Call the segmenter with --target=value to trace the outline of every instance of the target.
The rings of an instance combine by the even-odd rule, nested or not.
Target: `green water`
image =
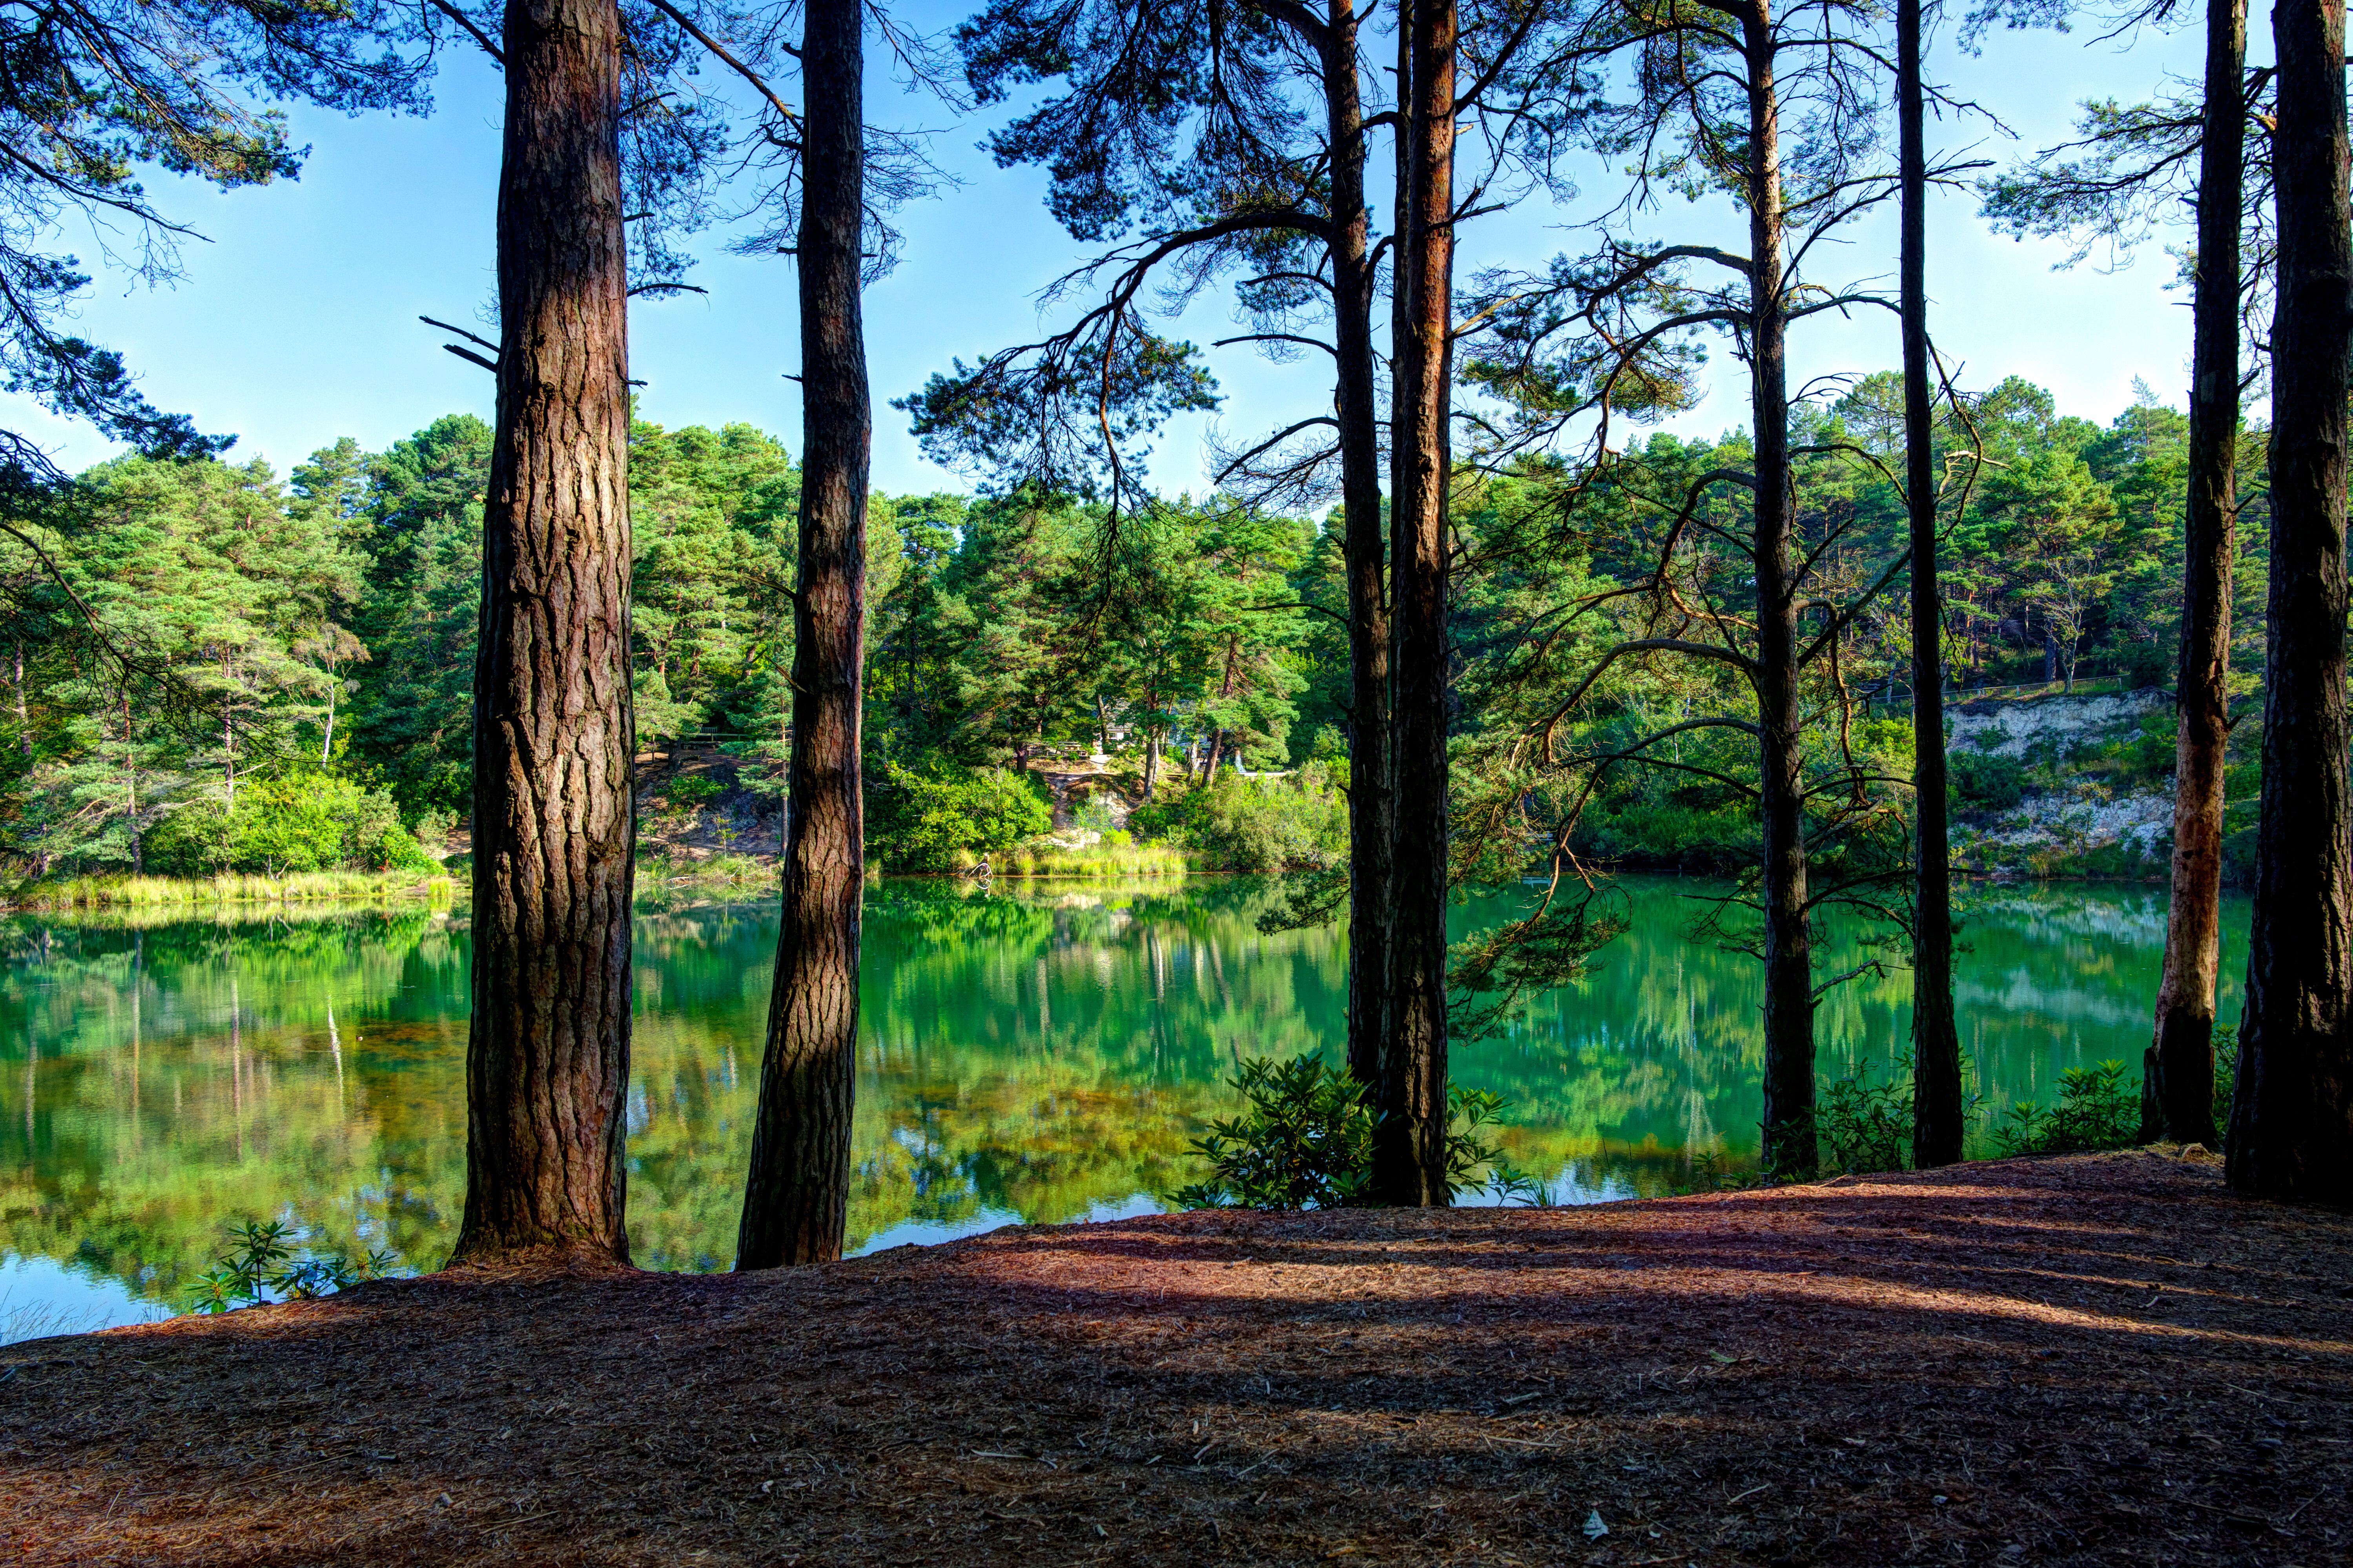
[[[176,1301],[233,1219],[286,1217],[346,1252],[389,1246],[409,1267],[433,1267],[448,1250],[462,1202],[467,940],[461,915],[367,911],[286,919],[137,922],[15,917],[0,926],[0,1323],[126,1321]],[[1055,1222],[1134,1213],[1195,1171],[1185,1149],[1205,1118],[1231,1108],[1220,1078],[1239,1058],[1340,1044],[1344,943],[1337,929],[1261,937],[1252,921],[1267,890],[1251,878],[1202,878],[1133,892],[1055,885],[986,895],[942,882],[884,883],[871,895],[849,1233],[855,1247],[933,1240],[1014,1221]],[[1704,1156],[1736,1166],[1755,1157],[1760,1061],[1757,965],[1687,934],[1704,885],[1651,879],[1627,887],[1632,926],[1584,983],[1538,998],[1497,1037],[1456,1048],[1455,1079],[1511,1101],[1504,1141],[1515,1165],[1547,1175],[1556,1200],[1584,1201],[1664,1190]],[[776,932],[767,902],[648,908],[637,920],[637,1019],[629,1107],[629,1225],[637,1260],[654,1268],[714,1269],[730,1262]],[[1979,892],[1968,909],[1957,997],[1964,1041],[1990,1107],[2050,1097],[2062,1070],[2110,1057],[2138,1064],[2164,937],[2162,892],[2071,885]],[[1850,981],[1823,1002],[1819,1033],[1825,1077],[1884,1062],[1908,1033],[1907,973]],[[2226,910],[2224,974],[2236,976],[2244,905]],[[1494,897],[1456,910],[1457,936],[1511,907]],[[1834,938],[1824,973],[1861,964],[1871,952]]]

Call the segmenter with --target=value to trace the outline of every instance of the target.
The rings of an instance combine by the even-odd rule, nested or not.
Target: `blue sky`
[[[434,116],[420,121],[295,112],[295,136],[313,148],[300,182],[227,194],[158,174],[151,184],[165,211],[198,230],[177,285],[151,291],[107,271],[94,237],[69,230],[61,242],[98,275],[75,330],[123,353],[158,406],[194,414],[202,429],[239,434],[232,457],[263,456],[281,471],[343,434],[377,450],[447,411],[491,412],[491,376],[445,353],[420,313],[470,325],[491,292],[501,84],[489,67],[453,50],[446,58]],[[963,183],[902,214],[904,260],[867,296],[878,489],[902,493],[969,488],[966,479],[927,463],[888,404],[958,355],[969,358],[1038,331],[1037,290],[1082,255],[1044,210],[1039,174],[997,168],[975,145],[993,119],[955,117],[936,102],[902,97],[874,65],[871,118],[938,132],[934,155]],[[1975,385],[2016,373],[2052,388],[2063,410],[2105,420],[2132,402],[2137,378],[2176,404],[2186,376],[2189,324],[2170,258],[2155,247],[2123,270],[2051,270],[2064,248],[1992,236],[1965,196],[1947,196],[1932,214],[1930,281],[1938,343]],[[669,426],[749,420],[798,447],[794,275],[787,258],[736,259],[713,234],[696,246],[705,295],[638,304],[631,325],[643,416]],[[2145,95],[2168,74],[2195,70],[2198,39],[2189,32],[2140,37],[2129,48],[2077,35],[2000,34],[1974,58],[1946,46],[1932,68],[1956,93],[1979,101],[2017,134],[2011,141],[1982,121],[1942,134],[2000,161],[2066,135],[2078,100]],[[1272,366],[1231,348],[1214,358],[1228,400],[1215,419],[1235,437],[1278,428],[1329,402],[1314,365]],[[1570,241],[1556,231],[1608,199],[1608,177],[1594,175],[1586,202],[1560,210],[1533,200],[1480,222],[1463,235],[1462,268],[1536,261]],[[1791,345],[1799,376],[1891,366],[1898,353],[1893,315],[1877,310],[1806,325]],[[0,416],[78,468],[110,454],[94,434],[0,394]],[[1203,489],[1205,418],[1173,426],[1155,452],[1153,478],[1166,490]],[[1856,226],[1836,267],[1858,277],[1892,271],[1893,214]],[[1725,383],[1675,426],[1710,434],[1743,424],[1737,383]],[[1201,344],[1236,330],[1215,298],[1196,305],[1181,326]],[[914,7],[927,26],[950,26],[963,7]],[[1661,213],[1655,232],[1688,233],[1692,217]],[[1701,211],[1697,227],[1730,234],[1728,213]]]

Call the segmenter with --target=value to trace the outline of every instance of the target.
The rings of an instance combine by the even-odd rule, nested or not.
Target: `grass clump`
[[[1107,832],[1097,843],[1075,847],[1043,839],[1014,846],[987,858],[992,876],[1102,878],[1181,875],[1188,869],[1186,855],[1167,843],[1138,843],[1125,832]],[[975,856],[966,870],[976,871],[981,862]]]
[[[639,860],[636,867],[636,879],[641,886],[661,886],[713,884],[738,885],[775,882],[780,874],[776,867],[751,855],[723,852],[699,860],[650,854]]]
[[[438,869],[425,874],[409,871],[298,873],[279,876],[231,873],[199,878],[127,875],[103,875],[55,878],[22,884],[8,895],[7,903],[20,908],[45,909],[190,906],[424,897],[446,905],[456,894],[456,879]]]

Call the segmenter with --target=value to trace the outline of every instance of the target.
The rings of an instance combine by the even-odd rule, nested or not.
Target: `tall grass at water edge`
[[[426,874],[406,872],[321,872],[292,874],[280,877],[232,874],[195,879],[122,875],[82,876],[30,881],[0,892],[0,906],[28,909],[52,909],[407,899],[419,898],[447,906],[458,892],[458,880],[447,872]]]

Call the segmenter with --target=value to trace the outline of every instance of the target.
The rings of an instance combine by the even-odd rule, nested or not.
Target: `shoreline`
[[[2353,1216],[2236,1200],[2211,1160],[2134,1150],[1570,1209],[1176,1214],[1088,1225],[1024,1227],[818,1267],[740,1277],[473,1270],[360,1287],[340,1297],[0,1350],[0,1543],[25,1563],[273,1561],[1019,1564],[1342,1561],[1481,1563],[2315,1563],[2353,1542],[2353,1453],[2338,1428],[2353,1383],[2344,1290],[2353,1277]]]

